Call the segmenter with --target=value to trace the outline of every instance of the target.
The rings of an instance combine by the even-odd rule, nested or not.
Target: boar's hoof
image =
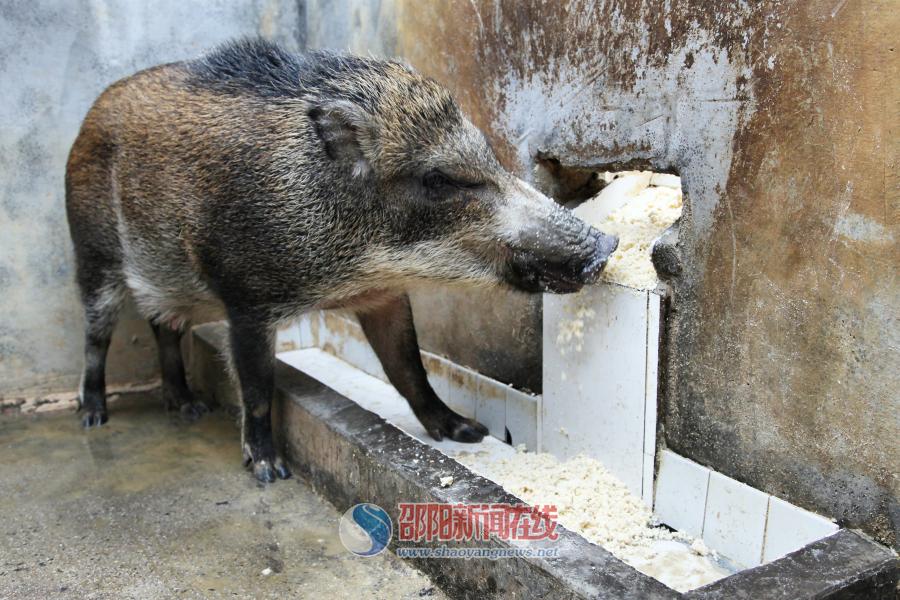
[[[264,483],[271,483],[277,479],[287,479],[291,477],[291,472],[281,457],[277,456],[273,459],[265,459],[253,460],[245,457],[245,466],[252,468],[253,473],[256,479]]]
[[[104,424],[108,421],[108,416],[106,410],[98,409],[85,409],[85,413],[82,418],[82,425],[85,429],[89,429],[93,427],[98,427]]]
[[[291,477],[292,473],[280,457],[276,457],[274,464],[275,473],[279,479],[287,479]]]
[[[470,419],[466,419],[454,425],[449,436],[454,441],[465,443],[477,443],[482,441],[484,436],[488,434],[488,428],[478,422]]]
[[[205,413],[209,412],[209,408],[202,402],[198,401],[190,390],[176,386],[168,386],[164,385],[162,390],[164,404],[167,411],[178,411],[184,419],[190,422],[195,421]]]
[[[438,424],[425,423],[426,429],[431,437],[438,441],[442,441],[445,437],[457,442],[466,443],[476,443],[481,442],[484,436],[488,434],[488,429],[483,425],[475,420],[466,418],[448,409],[448,414],[438,419]]]
[[[277,478],[282,479],[288,479],[291,475],[290,471],[279,457],[272,461],[264,460],[256,461],[253,465],[253,472],[255,477],[260,481],[266,483],[273,483]]]
[[[191,402],[187,402],[181,405],[179,410],[182,417],[189,422],[195,422],[203,415],[209,412],[209,408],[201,401],[193,401]]]

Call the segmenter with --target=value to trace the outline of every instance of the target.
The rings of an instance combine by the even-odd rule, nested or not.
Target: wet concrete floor
[[[0,417],[0,599],[13,598],[328,598],[444,598],[423,575],[387,552],[372,558],[359,558],[346,551],[338,537],[339,511],[296,477],[264,487],[242,468],[237,429],[231,419],[220,410],[191,425],[175,414],[165,414],[156,393],[131,395],[111,405],[109,424],[85,433],[72,413],[25,417]]]

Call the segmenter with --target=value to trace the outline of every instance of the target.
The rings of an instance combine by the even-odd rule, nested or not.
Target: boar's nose
[[[581,271],[580,277],[583,283],[590,284],[596,282],[607,263],[609,258],[616,249],[619,241],[616,236],[606,234],[592,227],[589,232],[589,238],[593,246],[593,250]]]

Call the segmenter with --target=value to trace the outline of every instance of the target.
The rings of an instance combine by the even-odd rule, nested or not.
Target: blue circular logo
[[[344,546],[351,552],[359,556],[373,556],[382,552],[390,542],[392,535],[392,523],[388,514],[379,506],[369,503],[360,503],[350,508],[342,515],[339,526],[339,536]]]

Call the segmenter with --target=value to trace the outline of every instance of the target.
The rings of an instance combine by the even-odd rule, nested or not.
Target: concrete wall
[[[64,167],[68,150],[92,101],[108,84],[137,70],[156,64],[191,57],[233,36],[262,34],[297,49],[305,33],[303,0],[253,0],[235,3],[225,0],[163,0],[154,2],[86,0],[0,0],[0,272],[0,398],[76,388],[82,362],[82,314],[74,281],[71,246],[64,213]],[[110,379],[114,382],[128,382],[156,377],[155,351],[149,328],[131,312],[117,332],[110,355]]]
[[[395,18],[389,39],[376,41],[379,52],[398,55],[450,87],[475,122],[487,132],[507,166],[528,178],[539,151],[573,167],[629,163],[680,172],[688,201],[679,243],[687,265],[674,285],[662,413],[665,443],[676,451],[752,485],[866,530],[890,545],[897,541],[900,390],[900,284],[897,279],[899,227],[897,174],[898,54],[893,42],[900,20],[894,1],[846,0],[718,4],[618,0],[421,2],[398,0],[366,3]],[[509,345],[510,325],[534,307],[519,303],[503,308],[499,297],[421,302],[417,314],[426,346],[481,369]],[[329,24],[342,30],[335,44],[360,49],[373,37],[373,29],[344,18]],[[479,340],[464,332],[487,325]],[[499,315],[491,328],[485,313]]]

